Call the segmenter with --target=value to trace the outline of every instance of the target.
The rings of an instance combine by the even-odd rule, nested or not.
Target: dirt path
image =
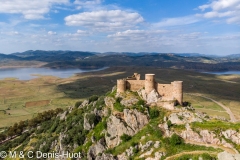
[[[211,98],[204,96],[200,94],[199,94],[185,93],[187,94],[197,96],[204,98],[205,98],[212,101],[220,106],[224,109],[225,109],[227,113],[228,113],[230,117],[230,121],[233,122],[237,122],[237,121],[234,115],[230,109],[221,103]]]
[[[217,155],[217,152],[207,151],[185,151],[187,152],[182,152],[171,156],[166,158],[165,160],[173,160],[177,158],[178,157],[183,156],[181,155],[195,154],[201,154],[205,153]]]

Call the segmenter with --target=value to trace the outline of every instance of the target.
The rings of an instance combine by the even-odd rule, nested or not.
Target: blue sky
[[[197,53],[219,55],[235,54],[240,53],[240,0],[40,0],[5,0],[0,2],[0,53],[7,53],[20,52],[28,50],[73,50],[103,52],[113,51],[120,52],[150,52],[173,53]]]

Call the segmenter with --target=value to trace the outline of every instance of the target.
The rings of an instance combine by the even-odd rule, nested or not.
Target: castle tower
[[[149,94],[154,88],[155,90],[155,74],[145,74],[145,90],[146,94]]]
[[[117,92],[120,93],[124,93],[126,90],[126,80],[124,79],[118,79],[117,82]]]
[[[171,82],[173,88],[171,89],[173,89],[172,94],[173,92],[173,96],[181,106],[183,101],[183,96],[182,83],[184,82],[180,81],[173,81],[175,82]]]
[[[135,76],[136,80],[140,80],[140,74],[136,73],[134,73],[134,78]]]

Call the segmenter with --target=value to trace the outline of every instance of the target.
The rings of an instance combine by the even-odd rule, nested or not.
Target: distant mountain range
[[[102,53],[83,51],[55,51],[33,50],[23,52],[19,53],[5,54],[0,54],[0,66],[2,61],[6,62],[10,60],[13,61],[37,61],[46,63],[41,67],[56,68],[96,68],[108,66],[151,66],[165,68],[175,68],[188,69],[209,71],[210,70],[218,71],[221,70],[240,70],[240,54],[234,54],[226,56],[221,56],[207,55],[196,53],[167,53],[145,52],[141,52],[137,53],[131,52],[108,52]]]

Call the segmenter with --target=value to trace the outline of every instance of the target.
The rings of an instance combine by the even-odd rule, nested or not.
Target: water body
[[[16,78],[20,80],[29,80],[35,78],[37,78],[37,75],[49,75],[62,78],[67,78],[74,75],[74,74],[79,73],[87,72],[98,71],[106,69],[108,67],[103,67],[105,68],[95,69],[86,69],[88,70],[82,69],[57,69],[39,68],[14,68],[4,69],[0,69],[0,79],[9,78]]]
[[[204,72],[202,73],[214,74],[219,75],[223,75],[236,74],[240,75],[240,71],[222,71],[220,72]]]

